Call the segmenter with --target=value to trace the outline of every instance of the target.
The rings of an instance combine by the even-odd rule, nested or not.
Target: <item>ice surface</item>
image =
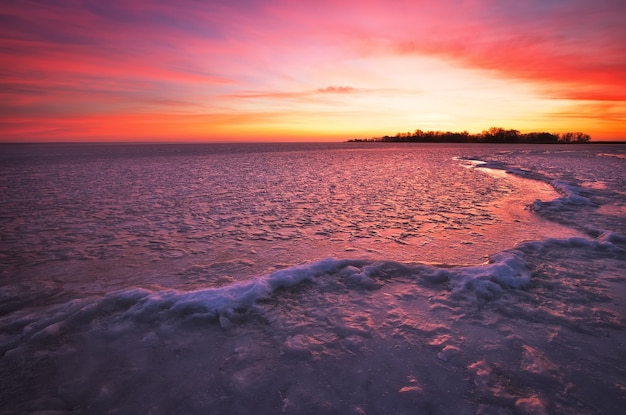
[[[198,155],[132,150],[130,155],[110,154],[63,158],[65,171],[44,156],[25,166],[1,157],[8,198],[2,199],[3,255],[0,291],[0,413],[123,413],[396,414],[606,414],[619,413],[625,405],[626,241],[624,230],[624,158],[599,154],[623,154],[621,149],[588,147],[458,146],[445,149],[422,147],[385,147],[379,160],[369,146],[306,150],[286,146],[280,152],[248,148]],[[257,174],[259,181],[235,179],[241,201],[225,197],[230,191],[224,173],[236,159],[242,176]],[[68,187],[68,195],[56,194],[45,173],[65,184],[82,176],[101,186]],[[360,174],[366,164],[391,187],[385,195]],[[532,203],[527,194],[547,196],[531,210],[508,209],[520,203]],[[490,238],[488,259],[471,248]],[[430,245],[447,246],[446,257],[432,255]],[[154,163],[176,171],[168,182]],[[464,158],[486,161],[461,168]],[[341,168],[360,167],[354,179]],[[131,204],[116,195],[134,194]],[[522,218],[539,214],[529,226]],[[451,174],[438,179],[444,165]],[[408,182],[419,173],[424,181]],[[561,233],[564,224],[576,229]]]
[[[4,332],[4,395],[18,402],[21,388],[29,388],[39,400],[28,404],[31,409],[39,405],[82,413],[122,408],[128,413],[140,411],[145,403],[138,396],[148,397],[153,413],[200,412],[204,409],[242,413],[260,403],[259,412],[307,413],[362,410],[366,413],[408,412],[413,408],[438,413],[488,413],[497,409],[556,412],[609,413],[623,405],[619,392],[624,383],[620,360],[624,337],[623,303],[612,304],[608,283],[587,271],[600,268],[620,274],[626,251],[613,243],[574,238],[530,243],[496,254],[485,267],[436,267],[427,265],[330,259],[282,270],[246,283],[189,292],[133,289],[90,300],[72,302],[49,310],[46,315],[28,314]],[[41,374],[33,385],[21,377],[27,364],[35,365]],[[545,264],[558,264],[558,268],[545,268]],[[56,380],[52,388],[48,376]]]
[[[132,285],[158,285],[189,289],[264,274],[278,268],[333,256],[456,264],[480,264],[493,253],[522,241],[557,235],[574,236],[574,231],[543,220],[523,208],[543,193],[521,181],[485,175],[474,169],[462,169],[453,157],[466,150],[459,146],[417,148],[373,147],[338,145],[330,149],[317,145],[293,147],[249,145],[224,151],[230,146],[172,146],[168,157],[162,146],[56,147],[54,152],[44,148],[32,155],[19,147],[12,153],[7,150],[1,163],[0,187],[4,190],[1,208],[3,234],[0,275],[38,283],[41,274],[65,287],[74,283],[81,292],[90,288],[95,295]]]

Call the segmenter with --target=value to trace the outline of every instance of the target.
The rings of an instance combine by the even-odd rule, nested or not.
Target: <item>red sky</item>
[[[375,136],[419,129],[479,132],[492,126],[530,131],[584,131],[596,139],[626,139],[626,2],[622,0],[549,0],[319,1],[80,0],[17,1],[3,2],[0,13],[0,141],[283,140],[340,140]]]

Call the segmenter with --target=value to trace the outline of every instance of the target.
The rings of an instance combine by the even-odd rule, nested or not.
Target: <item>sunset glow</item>
[[[384,1],[191,1],[30,1],[5,2],[0,11],[0,142],[46,141],[347,140],[421,129],[479,132],[492,126],[530,131],[584,131],[597,140],[626,139],[626,3],[620,0],[496,1],[492,0]]]

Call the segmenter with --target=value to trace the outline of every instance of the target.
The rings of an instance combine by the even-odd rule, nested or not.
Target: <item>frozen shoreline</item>
[[[43,409],[87,413],[121,410],[123,414],[149,410],[155,413],[218,411],[243,414],[253,407],[260,413],[407,413],[418,408],[436,413],[613,413],[623,406],[623,362],[625,293],[623,268],[626,250],[608,242],[573,238],[527,243],[495,255],[491,265],[461,268],[331,259],[279,271],[248,283],[191,292],[130,290],[47,308],[45,315],[29,312],[12,319],[13,340],[4,336],[2,366],[5,409]]]
[[[439,414],[482,414],[617,413],[626,404],[623,392],[626,388],[623,354],[626,341],[626,238],[619,230],[620,219],[598,213],[597,205],[615,196],[610,180],[600,190],[566,179],[555,180],[545,172],[499,164],[489,166],[523,176],[519,185],[535,186],[527,178],[537,178],[556,187],[562,196],[533,204],[533,210],[548,219],[576,227],[575,236],[526,241],[492,254],[490,264],[465,266],[427,265],[422,262],[351,258],[347,256],[310,261],[245,278],[211,283],[200,278],[218,268],[202,267],[194,268],[195,283],[186,289],[130,275],[125,288],[105,280],[81,281],[71,268],[65,270],[71,290],[60,292],[55,281],[5,283],[1,290],[3,312],[0,318],[0,413],[51,411],[70,414],[105,413],[250,413],[338,413],[368,414],[429,412]],[[507,187],[511,201],[518,197]]]

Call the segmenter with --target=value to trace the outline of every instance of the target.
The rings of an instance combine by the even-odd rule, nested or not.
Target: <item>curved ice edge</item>
[[[480,160],[474,157],[456,157],[455,159],[465,163],[464,167],[477,168],[485,168],[505,171],[506,173],[532,180],[543,182],[549,184],[562,196],[549,201],[542,201],[538,199],[533,202],[528,206],[529,210],[540,215],[545,216],[550,213],[555,213],[560,214],[586,207],[598,208],[598,204],[594,202],[590,199],[591,191],[573,183],[561,180],[551,178],[542,174],[520,168],[510,167],[503,163],[494,161],[486,161]],[[624,244],[624,236],[605,229],[600,229],[588,226],[582,226],[581,230],[591,237],[597,238],[603,241],[610,241],[617,243]]]
[[[598,208],[598,204],[594,202],[589,198],[591,191],[575,184],[563,180],[551,179],[543,175],[525,170],[516,168],[510,168],[505,172],[533,180],[542,181],[551,185],[557,192],[564,196],[548,201],[535,200],[529,207],[531,211],[541,215],[544,212],[553,212],[562,213],[586,207]],[[626,244],[626,236],[609,230],[596,228],[592,226],[586,225],[580,228],[588,235],[597,239],[602,242],[610,242],[616,244]]]
[[[546,207],[557,208],[562,208],[569,205],[596,205],[587,197],[590,191],[572,183],[560,180],[550,178],[542,174],[521,168],[508,166],[502,162],[482,160],[474,157],[456,157],[455,159],[467,163],[466,167],[479,168],[483,168],[506,171],[506,173],[532,180],[540,181],[551,185],[557,192],[564,196],[553,200],[545,202],[537,200],[531,204],[531,210],[538,211]]]
[[[549,180],[548,183],[558,192],[564,196],[548,202],[541,202],[537,201],[532,205],[538,209],[546,205],[558,207],[570,205],[586,205],[597,206],[587,196],[589,191],[581,187],[565,181],[557,180]],[[536,203],[541,203],[537,206],[535,206]]]
[[[626,236],[610,233],[602,241],[577,237],[566,239],[550,239],[523,243],[514,248],[500,252],[492,256],[487,264],[475,266],[446,267],[421,264],[406,264],[389,261],[374,261],[330,258],[281,270],[249,280],[218,288],[211,288],[192,291],[168,290],[155,291],[141,288],[113,292],[94,300],[75,300],[48,311],[45,318],[34,318],[22,331],[22,340],[46,340],[78,325],[89,325],[101,318],[111,318],[119,322],[135,321],[151,324],[172,320],[218,322],[223,328],[230,327],[232,319],[237,319],[249,312],[263,314],[262,302],[276,296],[279,290],[310,282],[322,290],[323,284],[319,277],[330,276],[354,290],[370,290],[378,288],[387,281],[399,278],[432,287],[441,286],[443,290],[450,290],[453,296],[459,294],[470,301],[492,301],[505,291],[523,289],[531,283],[531,272],[525,256],[529,253],[558,248],[585,248],[604,251],[614,251],[624,256],[626,250],[615,245],[611,241],[626,242]]]
[[[531,210],[538,211],[547,207],[554,209],[564,209],[570,206],[584,206],[582,205],[597,206],[588,197],[590,193],[588,190],[567,181],[552,179],[544,175],[520,168],[508,168],[502,167],[507,173],[521,177],[546,183],[553,187],[562,197],[545,202],[537,200],[531,204]],[[500,167],[494,166],[490,168],[498,168]]]

